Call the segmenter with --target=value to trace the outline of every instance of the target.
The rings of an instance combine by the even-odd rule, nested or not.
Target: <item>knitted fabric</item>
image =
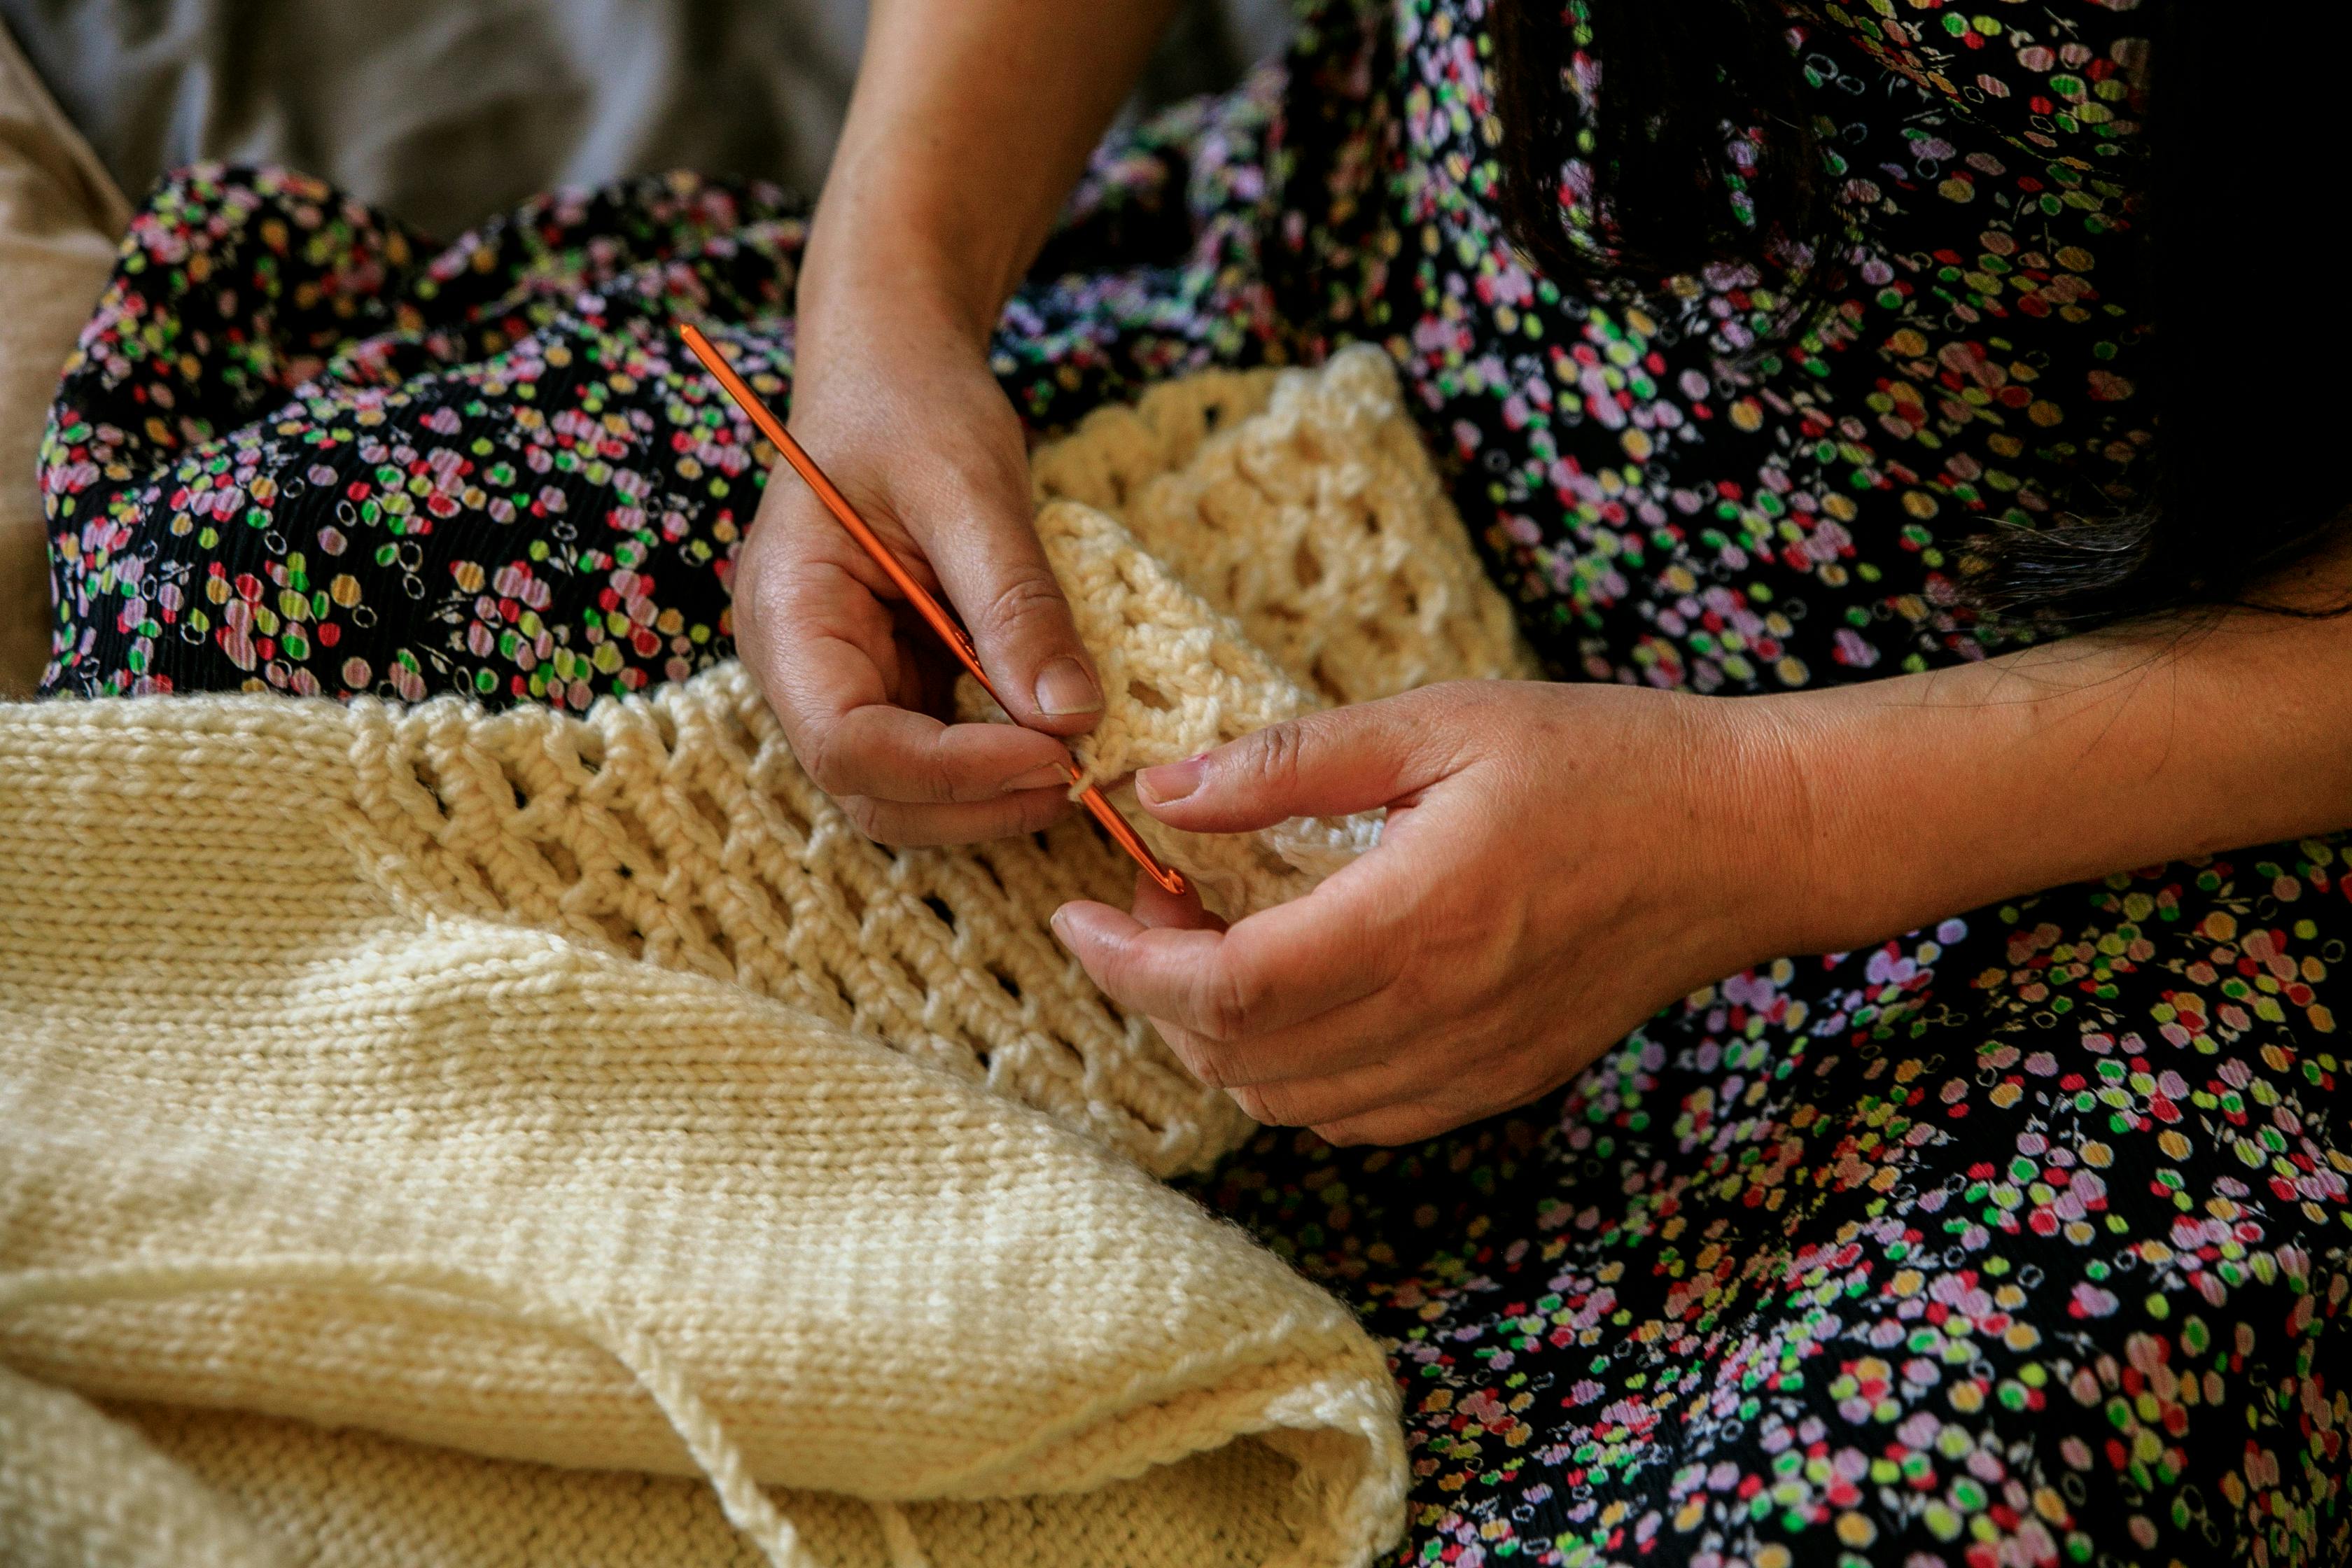
[[[1398,1526],[1403,1469],[1387,1370],[1346,1310],[1117,1154],[1036,1113],[743,987],[424,898],[359,805],[352,726],[323,704],[165,700],[37,706],[9,711],[0,806],[0,1360],[27,1377],[89,1394],[290,1416],[542,1465],[709,1475],[729,1516],[778,1564],[850,1559],[825,1522],[756,1483],[932,1507],[892,1519],[946,1562],[1087,1562],[1034,1499],[1068,1497],[1099,1532],[1167,1511],[1200,1464],[1228,1479],[1234,1518],[1196,1511],[1170,1560],[1217,1563],[1238,1529],[1265,1562],[1359,1563]],[[281,1443],[237,1436],[223,1458],[227,1495],[315,1515],[341,1468],[286,1469]],[[81,1495],[41,1477],[88,1457],[46,1442],[5,1465],[17,1499]],[[340,1530],[296,1545],[331,1561],[430,1562]],[[441,1509],[438,1482],[390,1512]],[[1,1559],[46,1533],[16,1523]]]
[[[0,1370],[0,1453],[49,1456],[51,1464],[0,1466],[0,1542],[11,1568],[276,1568],[288,1563],[431,1564],[431,1568],[572,1568],[639,1563],[667,1568],[760,1568],[760,1551],[730,1525],[704,1481],[655,1474],[583,1470],[498,1460],[379,1436],[239,1413],[110,1401],[102,1409],[59,1390],[16,1380],[45,1419],[19,1421]],[[1018,1564],[1042,1537],[1051,1543],[1036,1561],[1133,1568],[1183,1568],[1280,1561],[1288,1543],[1274,1511],[1251,1505],[1280,1485],[1286,1464],[1260,1444],[1237,1444],[1090,1493],[878,1509],[831,1493],[773,1491],[775,1501],[828,1561],[851,1568],[905,1568],[908,1563]],[[41,1489],[40,1509],[11,1510],[13,1483]]]
[[[1385,1363],[1344,1309],[1145,1173],[1202,1164],[1244,1125],[1089,986],[1044,928],[1066,897],[1124,897],[1130,871],[1088,826],[960,850],[888,852],[863,839],[799,771],[742,672],[730,668],[580,717],[236,696],[0,707],[0,1335],[1,1554],[12,1561],[171,1560],[516,1563],[563,1560],[569,1521],[590,1521],[602,1561],[1054,1563],[1361,1563],[1400,1529],[1405,1466]],[[1162,389],[1038,456],[1041,525],[1112,698],[1087,766],[1108,779],[1323,703],[1526,665],[1397,406],[1385,362],[1367,351],[1318,372],[1206,376]],[[1294,894],[1368,840],[1374,824],[1300,825],[1252,841],[1159,837],[1233,910]]]

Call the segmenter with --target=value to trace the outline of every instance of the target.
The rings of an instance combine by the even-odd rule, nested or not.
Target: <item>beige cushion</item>
[[[129,205],[49,96],[5,29],[0,27],[0,694],[22,694],[37,681],[47,654],[50,617],[44,525],[35,471],[38,447],[60,367],[105,283],[118,235],[129,225]]]

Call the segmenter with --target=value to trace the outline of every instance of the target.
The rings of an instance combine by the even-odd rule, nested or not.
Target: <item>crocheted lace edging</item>
[[[949,849],[890,849],[867,840],[800,769],[747,672],[732,663],[655,692],[604,701],[582,717],[536,708],[490,714],[452,697],[407,709],[355,703],[360,813],[408,896],[512,919],[664,965],[732,981],[856,1030],[1107,1140],[1157,1174],[1201,1169],[1236,1143],[1250,1125],[1227,1098],[1193,1081],[1149,1026],[1105,999],[1050,933],[1047,918],[1071,898],[1126,903],[1131,868],[1089,825],[1074,819],[1041,835]],[[1535,674],[1505,603],[1482,573],[1379,351],[1357,346],[1314,372],[1206,372],[1152,389],[1134,406],[1101,410],[1033,460],[1039,531],[1105,679],[1107,713],[1077,750],[1088,781],[1109,783],[1322,707],[1373,700],[1441,679]],[[1378,841],[1379,817],[1289,822],[1260,835],[1182,835],[1148,817],[1123,787],[1113,795],[1158,852],[1192,875],[1213,907],[1232,918],[1300,895]],[[966,716],[1003,718],[968,680],[958,700]]]

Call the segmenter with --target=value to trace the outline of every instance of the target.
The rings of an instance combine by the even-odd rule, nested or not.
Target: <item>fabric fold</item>
[[[1235,1506],[1265,1513],[1282,1562],[1360,1562],[1396,1527],[1403,1481],[1385,1364],[1343,1308],[1097,1142],[999,1095],[724,979],[661,966],[387,882],[383,868],[409,860],[364,811],[353,750],[373,716],[325,704],[232,699],[48,705],[10,710],[0,803],[0,1009],[9,1040],[0,1090],[0,1358],[22,1374],[91,1395],[289,1417],[515,1461],[666,1474],[706,1473],[774,1562],[796,1563],[751,1484],[932,1505],[1100,1491],[1244,1441],[1276,1460]],[[1029,1540],[1020,1561],[1057,1561],[1052,1540]]]

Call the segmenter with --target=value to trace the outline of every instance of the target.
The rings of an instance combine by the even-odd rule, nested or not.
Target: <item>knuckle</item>
[[[941,750],[934,748],[926,752],[916,765],[916,776],[908,781],[919,793],[918,798],[931,802],[952,803],[989,799],[992,792],[983,789],[966,788],[960,782],[952,760]]]
[[[762,602],[766,593],[758,570],[748,561],[739,561],[730,587],[730,614],[739,652],[746,650],[747,660],[757,662],[764,658],[771,644]]]
[[[1279,790],[1294,786],[1303,771],[1307,744],[1303,726],[1294,721],[1277,724],[1255,732],[1249,763],[1266,784]]]
[[[891,825],[888,815],[878,803],[868,797],[852,796],[840,802],[845,814],[856,828],[864,836],[878,843],[889,843]]]
[[[1210,1039],[1231,1043],[1247,1036],[1262,1015],[1264,1004],[1262,993],[1246,977],[1227,967],[1219,965],[1205,967],[1196,984],[1196,1011],[1199,1016],[1201,1032]]]
[[[1294,1092],[1274,1085],[1238,1086],[1226,1091],[1251,1120],[1263,1125],[1276,1126],[1292,1124],[1296,1119],[1296,1097]]]
[[[999,634],[1017,633],[1044,620],[1055,624],[1066,616],[1066,608],[1059,586],[1050,574],[1041,569],[1017,571],[997,586],[982,614],[982,625]]]
[[[743,607],[749,605],[754,616],[762,616],[776,605],[789,605],[807,599],[818,587],[811,569],[814,560],[805,544],[814,529],[794,527],[795,518],[756,521],[744,538],[731,570],[730,591],[740,621]],[[779,616],[779,626],[789,626],[789,619]]]
[[[1058,793],[1034,792],[1013,802],[1014,816],[1005,833],[999,837],[1037,833],[1054,826],[1068,814],[1071,808],[1067,797]]]
[[[762,527],[761,518],[757,517],[742,537],[730,569],[730,589],[736,594],[755,593],[763,585],[772,568],[776,548],[776,536],[781,531]]]
[[[794,752],[804,772],[818,787],[839,799],[850,793],[854,773],[844,754],[838,726],[816,726],[807,728],[795,739]],[[844,805],[856,821],[856,812],[845,799]],[[870,802],[859,801],[858,805],[870,805]]]
[[[1223,1089],[1229,1087],[1229,1079],[1219,1053],[1205,1047],[1200,1040],[1188,1032],[1170,1026],[1162,1027],[1171,1049],[1187,1069],[1202,1087],[1212,1089]]]

